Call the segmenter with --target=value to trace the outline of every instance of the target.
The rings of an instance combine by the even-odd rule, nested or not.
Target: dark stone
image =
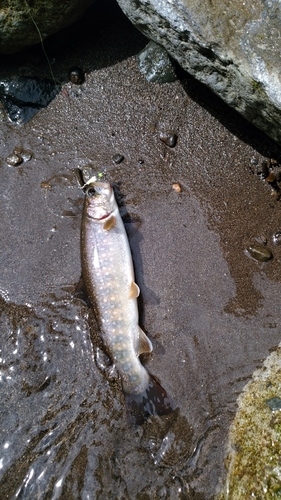
[[[171,148],[175,147],[175,146],[177,142],[177,136],[174,132],[170,131],[169,131],[160,132],[159,139],[163,142],[168,146]]]
[[[68,76],[70,81],[75,84],[79,85],[83,83],[85,80],[85,76],[84,72],[80,67],[76,66],[75,67],[71,67],[69,70]]]
[[[7,113],[11,121],[18,123],[25,123],[37,113],[41,109],[46,107],[54,98],[60,89],[59,85],[50,80],[42,78],[30,77],[18,77],[8,80],[0,80],[0,100],[4,106]]]
[[[145,76],[148,82],[164,83],[176,81],[177,77],[174,68],[174,66],[167,52],[164,48],[157,44],[153,42],[149,42],[149,44],[139,53],[138,58],[138,64],[140,70]]]
[[[113,159],[114,163],[119,164],[124,160],[124,156],[120,154],[115,154],[113,157]]]

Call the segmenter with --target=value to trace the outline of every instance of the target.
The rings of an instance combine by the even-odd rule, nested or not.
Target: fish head
[[[113,189],[109,182],[99,181],[95,181],[88,183],[84,190],[86,196],[85,200],[87,216],[98,221],[103,221],[113,213],[116,208],[116,203]]]

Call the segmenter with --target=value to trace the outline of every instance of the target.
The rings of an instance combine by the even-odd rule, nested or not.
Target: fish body
[[[102,334],[103,340],[122,379],[123,388],[126,393],[142,393],[149,384],[149,375],[138,358],[139,352],[152,352],[152,344],[138,325],[138,313],[137,298],[139,290],[135,282],[132,258],[128,240],[115,198],[113,190],[109,183],[97,182],[87,188],[84,204],[81,239],[83,280],[90,299],[94,305]]]

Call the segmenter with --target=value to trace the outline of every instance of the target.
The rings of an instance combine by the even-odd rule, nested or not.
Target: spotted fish
[[[136,421],[143,420],[147,414],[158,414],[169,413],[172,408],[172,404],[165,391],[147,371],[138,358],[140,354],[152,352],[152,343],[138,325],[138,315],[137,298],[140,292],[139,288],[135,281],[131,253],[128,240],[115,198],[113,190],[110,183],[94,179],[88,181],[84,189],[85,197],[82,221],[81,240],[82,275],[87,294],[94,307],[104,343],[121,377],[124,391]]]

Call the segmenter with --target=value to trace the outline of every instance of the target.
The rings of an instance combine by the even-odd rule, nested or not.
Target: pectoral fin
[[[103,225],[103,229],[107,231],[111,230],[114,226],[115,228],[116,222],[116,217],[113,215],[110,216],[112,217],[109,217]]]
[[[149,339],[140,327],[139,328],[139,340],[138,355],[146,353],[150,353],[153,351],[153,347],[151,342]]]
[[[88,295],[86,289],[83,278],[81,275],[79,282],[76,286],[74,293],[74,297],[81,299],[86,304],[90,307],[92,306]]]
[[[129,298],[137,298],[139,296],[140,292],[140,290],[138,286],[135,282],[132,282],[130,288]]]

